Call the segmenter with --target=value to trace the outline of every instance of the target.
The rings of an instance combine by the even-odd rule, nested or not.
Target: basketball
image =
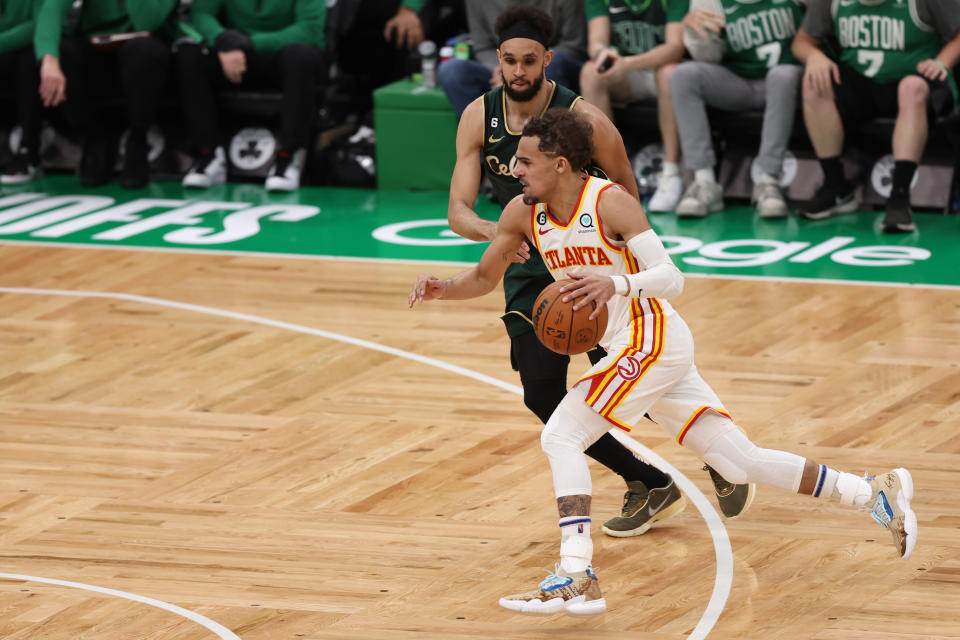
[[[597,307],[596,301],[576,311],[572,310],[575,300],[564,303],[562,299],[566,294],[560,292],[561,287],[572,282],[571,278],[555,282],[545,287],[538,297],[534,305],[532,319],[538,339],[548,348],[560,354],[572,355],[586,352],[593,348],[601,338],[607,326],[608,314],[605,304],[600,313],[593,321],[588,318]]]

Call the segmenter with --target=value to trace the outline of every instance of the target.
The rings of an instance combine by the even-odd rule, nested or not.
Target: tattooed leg
[[[558,511],[560,518],[565,518],[575,516],[590,516],[591,495],[570,495],[557,498]]]

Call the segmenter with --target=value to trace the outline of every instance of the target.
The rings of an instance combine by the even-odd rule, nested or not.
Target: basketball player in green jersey
[[[722,24],[723,54],[719,64],[701,61],[682,62],[672,73],[670,83],[684,161],[695,177],[684,193],[676,211],[681,217],[702,217],[723,208],[723,189],[717,181],[714,169],[716,158],[712,144],[707,113],[708,106],[727,111],[764,109],[759,149],[755,161],[761,172],[761,177],[754,185],[752,198],[759,216],[766,218],[785,218],[789,213],[780,186],[783,162],[793,125],[802,70],[789,50],[804,12],[799,0],[716,0],[714,14],[717,25]]]
[[[845,180],[841,163],[845,125],[881,116],[896,117],[891,147],[895,161],[891,191],[882,224],[883,232],[908,232],[915,229],[909,203],[910,185],[926,144],[930,119],[949,113],[957,102],[957,87],[952,70],[960,58],[960,0],[821,0],[812,4],[792,45],[797,57],[807,65],[803,80],[803,108],[805,124],[824,174],[824,182],[803,213],[810,220],[857,208],[852,185]],[[839,43],[839,61],[831,60],[818,46],[824,39],[833,35]]]
[[[510,8],[499,17],[494,28],[500,39],[499,55],[503,84],[470,103],[462,115],[457,134],[457,160],[451,182],[448,218],[451,229],[462,236],[477,241],[489,241],[496,235],[497,223],[480,218],[473,209],[479,190],[482,173],[489,178],[501,207],[522,191],[513,173],[516,151],[525,122],[552,107],[567,108],[582,114],[594,127],[595,163],[637,198],[636,182],[620,136],[613,124],[599,110],[565,88],[545,80],[544,71],[552,55],[547,49],[555,27],[549,14],[530,6]],[[526,242],[504,277],[506,312],[503,319],[511,340],[511,363],[520,374],[525,404],[545,424],[565,393],[569,357],[553,353],[541,344],[533,332],[530,320],[533,303],[541,290],[553,280],[539,255]],[[606,522],[603,529],[606,534],[621,537],[643,534],[655,522],[680,512],[686,503],[670,477],[637,458],[610,434],[604,435],[585,452],[624,478],[628,487],[621,515]],[[748,507],[754,494],[752,485],[734,485],[710,470],[723,514],[734,518]],[[663,505],[651,514],[648,505]]]

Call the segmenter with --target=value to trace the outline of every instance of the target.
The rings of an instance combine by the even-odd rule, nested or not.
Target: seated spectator
[[[9,164],[3,168],[0,180],[2,184],[21,184],[31,180],[40,173],[40,136],[42,108],[38,92],[39,83],[33,45],[34,19],[41,0],[8,0],[0,3],[0,82],[13,89],[15,95],[17,122],[22,129],[21,140]]]
[[[580,76],[581,93],[585,99],[599,107],[609,119],[613,119],[612,102],[623,104],[656,98],[658,105],[658,120],[664,148],[664,163],[658,186],[647,207],[650,211],[673,211],[679,202],[683,187],[679,166],[680,148],[675,119],[669,91],[669,75],[684,54],[682,19],[688,11],[689,0],[669,0],[665,2],[653,2],[638,6],[626,0],[585,0],[587,23],[589,60],[583,65]]]
[[[66,22],[74,0],[43,0],[37,15],[34,42],[35,53],[40,62],[40,94],[44,107],[64,104],[67,116],[81,137],[83,149],[79,170],[81,183],[87,187],[107,183],[112,177],[116,142],[109,127],[109,117],[97,102],[100,96],[121,96],[129,131],[124,150],[121,185],[126,188],[141,188],[149,183],[147,132],[155,120],[169,65],[171,40],[177,32],[175,9],[176,0],[84,0],[74,29],[66,30]]]
[[[960,58],[960,0],[881,0],[869,3],[846,1],[832,7],[826,0],[813,1],[793,44],[795,55],[807,65],[803,80],[803,109],[805,124],[824,174],[824,181],[802,213],[809,219],[823,219],[836,212],[851,211],[857,207],[853,187],[845,178],[841,163],[845,131],[851,124],[877,117],[896,117],[891,146],[895,160],[891,193],[886,204],[882,228],[884,232],[908,232],[915,229],[909,199],[910,185],[923,152],[931,119],[949,113],[956,103],[957,86],[951,70]],[[831,60],[819,47],[825,38],[835,37],[839,46],[839,61]]]
[[[760,216],[767,218],[786,217],[788,210],[779,184],[784,156],[794,122],[799,85],[803,70],[791,53],[790,45],[804,10],[797,0],[757,0],[749,3],[736,0],[717,0],[718,11],[698,9],[689,13],[684,22],[701,33],[722,31],[724,50],[720,63],[696,61],[683,62],[673,72],[670,83],[684,161],[687,167],[694,171],[695,179],[687,188],[677,208],[677,215],[683,217],[702,217],[723,208],[723,189],[716,179],[714,168],[716,160],[712,144],[707,113],[708,106],[727,111],[764,110],[759,152],[756,161],[763,175],[753,188],[753,201]]]
[[[449,37],[462,33],[466,28],[463,16],[464,0],[339,0],[336,11],[340,12],[333,34],[336,66],[353,85],[353,113],[366,113],[372,106],[372,93],[374,89],[408,76],[419,68],[419,58],[415,53],[419,44],[426,39],[441,43]]]
[[[581,68],[586,58],[586,23],[583,0],[534,0],[517,2],[509,0],[485,0],[481,2],[467,2],[466,9],[468,27],[473,44],[473,60],[450,59],[442,63],[438,70],[438,80],[459,118],[468,105],[476,98],[502,83],[502,77],[497,56],[498,43],[494,28],[497,17],[510,6],[521,5],[532,5],[545,11],[553,17],[558,26],[557,43],[552,47],[553,57],[546,71],[546,77],[576,92]]]
[[[182,44],[176,53],[181,98],[187,130],[196,148],[196,162],[183,179],[183,186],[204,188],[226,181],[226,155],[219,143],[218,113],[216,90],[234,87],[279,89],[282,93],[281,122],[275,159],[266,180],[266,189],[277,191],[293,191],[299,187],[316,109],[317,84],[322,69],[326,10],[325,0],[194,0],[191,11],[191,22],[202,36],[207,50],[196,44]]]

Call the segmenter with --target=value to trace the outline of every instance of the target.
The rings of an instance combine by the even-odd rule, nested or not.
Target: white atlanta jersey
[[[575,385],[591,408],[610,423],[628,431],[647,413],[682,444],[684,435],[700,416],[709,410],[729,418],[719,399],[699,375],[693,362],[694,344],[688,326],[667,301],[656,298],[629,298],[615,294],[608,302],[608,324],[600,343],[609,353],[591,368]],[[531,235],[554,279],[563,279],[576,272],[609,275],[637,273],[641,267],[623,241],[608,237],[597,213],[597,202],[603,190],[617,186],[609,181],[590,176],[584,183],[575,209],[566,224],[560,223],[543,203],[531,207]]]
[[[570,273],[592,273],[607,276],[636,273],[641,270],[636,258],[631,254],[624,241],[611,238],[605,232],[597,211],[597,203],[602,192],[609,188],[620,188],[616,183],[589,175],[582,187],[577,205],[566,224],[559,222],[544,203],[533,206],[531,211],[532,237],[548,269],[556,281],[568,278]],[[644,315],[651,324],[657,316],[674,312],[667,301],[654,298],[629,298],[615,294],[607,303],[608,324],[599,344],[608,350],[615,335],[626,326],[643,320]],[[637,346],[653,348],[653,334],[647,331],[646,344]]]

